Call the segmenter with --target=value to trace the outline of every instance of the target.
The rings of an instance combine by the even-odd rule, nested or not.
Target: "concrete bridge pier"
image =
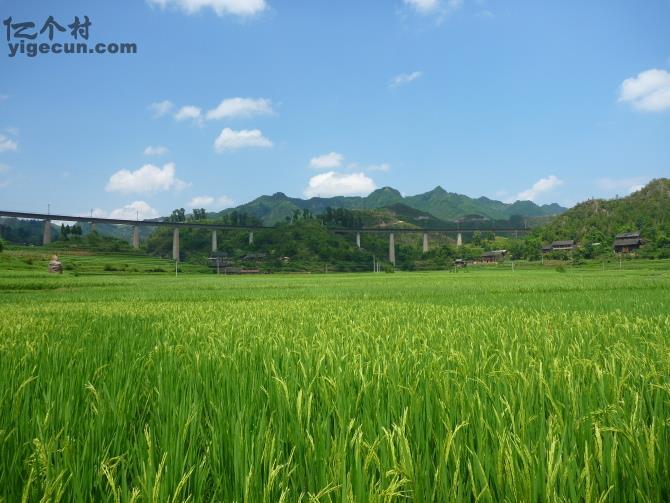
[[[423,253],[427,253],[429,250],[428,238],[428,234],[427,233],[423,233]]]
[[[179,261],[180,252],[179,235],[179,228],[175,226],[173,233],[173,260],[178,261]]]
[[[253,245],[254,239],[254,237],[253,232],[249,232],[249,245]]]
[[[356,235],[356,244],[359,249],[361,248],[361,239],[360,232],[357,232]]]
[[[140,245],[140,232],[139,225],[135,225],[134,227],[133,225],[133,239],[132,243],[134,249],[139,249]]]
[[[218,250],[217,235],[217,231],[213,229],[212,234],[211,251],[213,252],[217,252]]]
[[[462,234],[459,232],[457,235],[457,246],[460,247],[462,246]]]
[[[43,244],[45,245],[50,244],[52,240],[51,231],[51,221],[49,220],[44,220],[43,229]]]
[[[395,250],[394,233],[390,233],[389,236],[389,260],[395,267],[396,261],[395,254]]]

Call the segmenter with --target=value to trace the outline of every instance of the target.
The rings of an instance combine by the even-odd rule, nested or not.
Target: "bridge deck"
[[[239,226],[211,223],[181,222],[175,222],[160,220],[132,220],[94,217],[23,212],[7,211],[0,211],[0,217],[8,217],[39,220],[47,220],[94,223],[119,225],[191,228],[198,228],[214,230],[244,230],[251,231],[269,229],[276,229],[276,227],[252,225]],[[388,227],[384,228],[329,228],[332,232],[353,233],[457,233],[480,231],[484,232],[488,231],[495,232],[526,232],[531,229],[514,227],[504,228],[469,227],[453,228],[397,228]]]

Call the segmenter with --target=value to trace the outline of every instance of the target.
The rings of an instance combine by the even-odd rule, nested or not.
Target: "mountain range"
[[[359,196],[314,197],[309,199],[293,198],[280,192],[270,195],[261,196],[245,204],[219,212],[225,214],[233,211],[242,212],[259,218],[267,226],[283,221],[297,210],[307,209],[314,214],[321,214],[329,207],[333,209],[342,208],[348,209],[371,210],[391,207],[398,205],[424,212],[442,221],[451,221],[464,218],[483,218],[499,220],[508,219],[514,215],[526,217],[541,217],[561,214],[567,209],[555,203],[540,206],[531,201],[517,201],[513,203],[506,203],[484,197],[474,198],[448,191],[439,186],[428,192],[411,196],[404,196],[396,189],[389,187],[380,188],[363,197]]]

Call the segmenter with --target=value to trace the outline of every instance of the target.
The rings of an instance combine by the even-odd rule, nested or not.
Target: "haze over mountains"
[[[526,217],[538,217],[562,214],[567,209],[555,203],[540,206],[531,201],[517,201],[513,203],[505,203],[484,197],[472,198],[465,195],[449,192],[438,186],[429,192],[405,197],[396,189],[389,187],[380,188],[363,197],[357,196],[316,197],[305,199],[289,197],[280,192],[270,195],[261,196],[248,203],[221,211],[223,214],[235,211],[254,216],[262,220],[267,226],[283,221],[297,210],[307,209],[314,214],[322,213],[327,208],[363,209],[368,210],[390,207],[400,205],[425,212],[442,221],[454,220],[476,216],[497,220],[508,219],[514,215]]]

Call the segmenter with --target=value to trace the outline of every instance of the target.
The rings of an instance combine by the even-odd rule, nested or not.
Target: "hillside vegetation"
[[[640,231],[645,240],[665,247],[670,233],[670,179],[665,178],[652,181],[642,189],[626,197],[612,200],[592,199],[579,204],[554,219],[539,231],[545,241],[556,239],[573,239],[581,243],[589,243],[598,242],[610,245],[617,233],[636,231]]]

